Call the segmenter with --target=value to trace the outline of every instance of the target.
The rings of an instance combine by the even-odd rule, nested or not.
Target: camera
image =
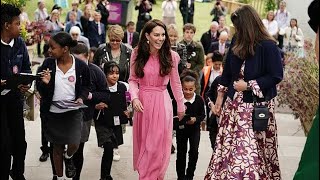
[[[216,2],[216,6],[220,5],[220,2]]]

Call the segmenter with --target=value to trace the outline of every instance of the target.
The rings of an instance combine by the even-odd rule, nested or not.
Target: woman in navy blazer
[[[215,148],[210,162],[205,179],[233,179],[236,177],[243,179],[281,179],[277,149],[277,128],[274,115],[274,109],[275,103],[274,98],[277,94],[276,85],[283,79],[283,72],[280,52],[273,38],[269,35],[257,13],[251,6],[245,5],[237,10],[231,15],[231,19],[235,27],[236,32],[227,55],[226,61],[218,90],[218,96],[213,109],[213,113],[220,116]],[[252,125],[252,114],[254,106],[253,101],[253,94],[258,97],[259,104],[267,105],[270,116],[268,123],[267,130],[258,132],[253,130]],[[227,98],[222,108],[223,97],[226,92]]]

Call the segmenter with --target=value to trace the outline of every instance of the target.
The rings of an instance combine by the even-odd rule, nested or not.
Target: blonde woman
[[[267,14],[266,19],[263,19],[262,21],[267,30],[270,34],[272,36],[276,38],[277,40],[278,30],[279,30],[277,21],[275,20],[275,16],[273,11],[269,11]]]
[[[132,49],[127,46],[123,43],[122,44],[122,40],[124,36],[124,32],[121,26],[117,25],[112,25],[108,28],[107,35],[109,42],[100,46],[96,52],[93,58],[94,63],[102,68],[104,63],[110,61],[114,61],[119,65],[120,69],[120,74],[119,81],[128,82],[129,72],[129,62],[131,55]]]

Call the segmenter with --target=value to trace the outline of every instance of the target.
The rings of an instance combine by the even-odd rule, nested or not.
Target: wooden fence
[[[246,4],[240,3],[238,1],[234,0],[222,0],[222,1],[227,8],[228,10],[228,14],[232,13],[233,12],[238,8]],[[264,12],[265,6],[265,0],[251,0],[253,1],[249,4],[252,6],[256,9],[260,16],[262,16],[266,13]]]

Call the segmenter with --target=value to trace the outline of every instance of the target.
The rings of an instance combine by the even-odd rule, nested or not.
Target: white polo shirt
[[[71,54],[73,63],[71,68],[64,74],[59,68],[57,64],[57,59],[56,62],[56,68],[55,81],[55,85],[53,97],[52,101],[69,100],[75,100],[76,97],[75,92],[76,78],[75,59],[73,55],[72,56]],[[66,112],[71,110],[73,109],[60,109],[53,105],[51,105],[50,110],[50,112],[57,113],[61,113]]]

